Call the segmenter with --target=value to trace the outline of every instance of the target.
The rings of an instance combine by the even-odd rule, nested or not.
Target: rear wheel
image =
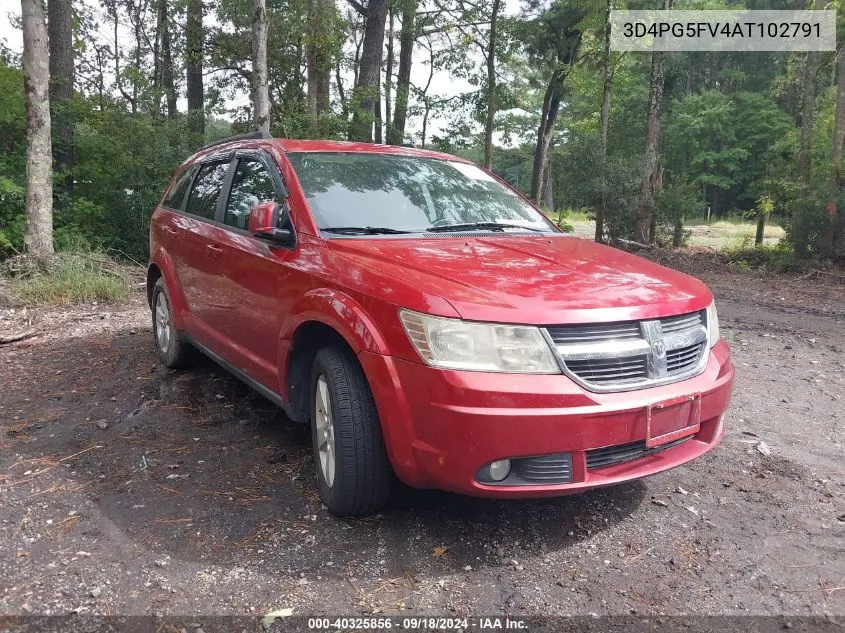
[[[172,368],[180,368],[188,366],[196,360],[198,353],[195,348],[183,340],[180,332],[176,330],[173,322],[171,304],[168,297],[163,279],[159,278],[154,286],[151,299],[153,328],[156,352],[161,362],[166,366]]]
[[[311,388],[311,411],[312,439],[319,491],[324,504],[335,514],[341,516],[357,516],[372,513],[384,507],[389,496],[392,473],[383,442],[379,420],[372,394],[362,370],[356,359],[345,349],[333,346],[320,349],[313,362]]]

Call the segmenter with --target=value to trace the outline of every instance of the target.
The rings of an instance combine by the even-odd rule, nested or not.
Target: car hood
[[[601,322],[653,318],[704,309],[713,297],[703,283],[694,278],[617,249],[586,240],[562,235],[520,236],[507,235],[502,237],[361,238],[329,240],[329,247],[339,255],[391,278],[394,284],[405,284],[425,293],[438,295],[448,301],[462,318],[471,320],[534,324]]]

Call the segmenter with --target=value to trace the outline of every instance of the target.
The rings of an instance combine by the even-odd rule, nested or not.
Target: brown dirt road
[[[120,306],[81,306],[65,311],[0,311],[0,334],[33,326],[41,335],[0,349],[0,614],[260,614],[290,606],[296,614],[435,613],[463,615],[502,612],[517,614],[845,614],[845,279],[830,275],[763,277],[725,272],[719,263],[679,256],[667,263],[695,271],[712,285],[719,301],[723,332],[733,349],[739,377],[724,443],[702,459],[648,480],[571,497],[525,502],[493,502],[428,491],[401,490],[387,512],[363,520],[339,520],[322,508],[315,491],[308,432],[290,422],[270,404],[208,361],[185,373],[161,368],[154,355],[147,308],[140,292]]]

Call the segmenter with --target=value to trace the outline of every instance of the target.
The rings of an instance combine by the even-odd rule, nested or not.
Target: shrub
[[[691,233],[684,228],[686,218],[692,218],[702,214],[703,206],[698,189],[693,183],[685,182],[680,182],[667,186],[655,195],[655,232],[654,239],[660,245],[670,245],[674,247],[679,247],[687,244]]]
[[[730,262],[736,265],[742,270],[758,270],[762,272],[785,272],[795,267],[795,254],[790,244],[782,240],[777,245],[771,246],[762,245],[758,246],[750,246],[751,237],[747,236],[739,245],[727,248],[723,251]]]
[[[6,278],[12,295],[17,301],[25,305],[39,306],[50,305],[68,305],[79,302],[96,300],[108,302],[120,300],[129,293],[129,280],[119,265],[104,255],[93,251],[61,252],[44,259],[37,259],[27,256],[18,256],[4,262],[1,275]]]

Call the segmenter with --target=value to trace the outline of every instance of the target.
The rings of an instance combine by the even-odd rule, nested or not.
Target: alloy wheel
[[[321,471],[326,484],[330,489],[333,485],[335,476],[336,462],[334,428],[332,416],[331,397],[325,376],[320,375],[317,381],[315,397],[316,402],[315,413],[316,438]]]

